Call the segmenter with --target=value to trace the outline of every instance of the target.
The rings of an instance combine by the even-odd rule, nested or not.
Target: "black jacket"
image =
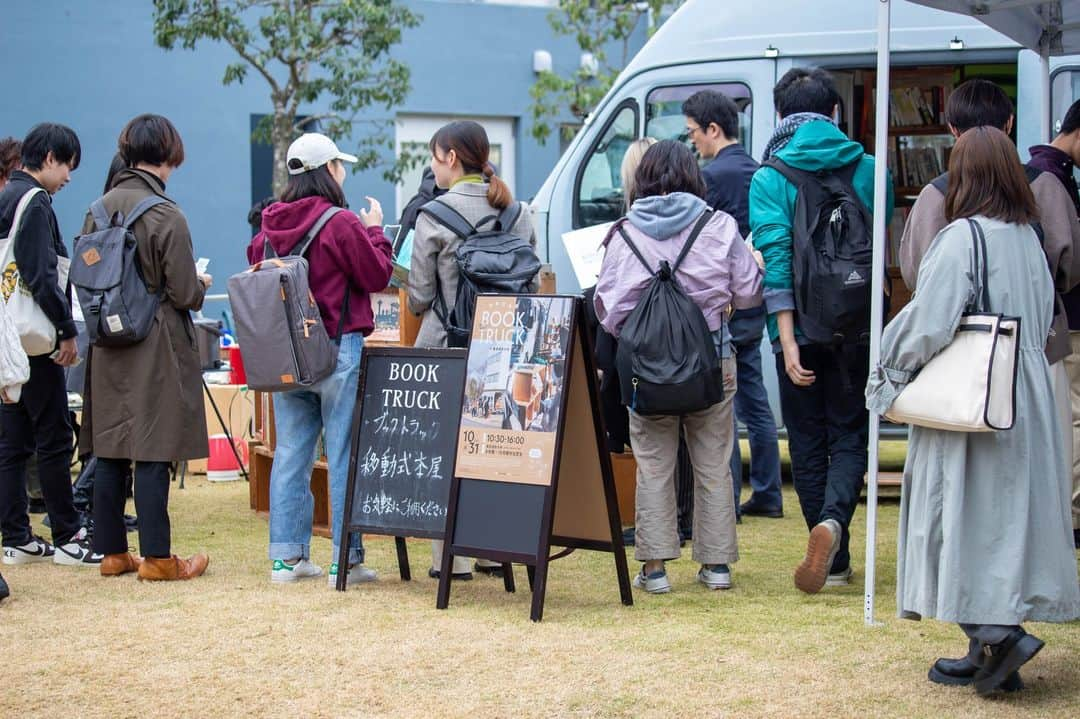
[[[706,202],[712,208],[729,214],[736,220],[741,235],[745,238],[750,234],[749,211],[749,193],[751,180],[759,165],[746,152],[740,144],[736,143],[723,148],[702,170],[706,184]],[[758,307],[734,312],[729,324],[729,331],[736,346],[759,343],[764,327],[766,312],[763,304]]]
[[[26,208],[14,246],[15,263],[22,278],[30,289],[35,301],[54,325],[60,340],[75,338],[77,334],[70,307],[70,284],[62,290],[58,285],[57,258],[69,256],[62,240],[56,216],[53,211],[49,192],[36,194]],[[22,171],[16,171],[11,174],[9,182],[0,193],[0,237],[9,234],[18,202],[26,192],[36,187],[42,187],[32,176]]]
[[[446,193],[447,191],[436,186],[434,174],[430,167],[426,167],[423,172],[421,183],[415,195],[410,199],[402,213],[399,223],[401,227],[399,237],[404,238],[410,230],[414,229],[417,218],[421,207],[428,202]]]
[[[740,144],[736,143],[723,148],[702,170],[706,184],[706,203],[714,209],[722,211],[734,217],[738,224],[740,233],[744,238],[750,233],[749,210],[749,192],[751,179],[759,166],[746,152]]]

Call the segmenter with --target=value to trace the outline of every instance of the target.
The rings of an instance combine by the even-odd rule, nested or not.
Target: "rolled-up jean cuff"
[[[271,543],[269,546],[269,558],[272,560],[277,560],[310,559],[310,549],[309,545],[293,543]]]
[[[765,288],[763,295],[766,308],[769,314],[776,314],[777,312],[795,310],[794,294],[792,289],[769,288]]]
[[[365,553],[362,545],[358,548],[350,548],[348,556],[348,562],[350,566],[363,563],[365,559]],[[331,561],[335,564],[338,560],[340,550],[340,546],[334,546]]]

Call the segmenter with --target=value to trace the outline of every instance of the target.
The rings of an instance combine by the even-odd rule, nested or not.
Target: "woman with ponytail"
[[[480,124],[472,121],[454,121],[440,128],[430,140],[431,166],[437,187],[448,191],[435,201],[449,206],[475,227],[485,218],[496,216],[515,201],[511,192],[489,160],[490,146],[486,132]],[[411,312],[422,316],[421,326],[415,343],[415,347],[438,348],[447,347],[447,333],[435,309],[437,305],[453,307],[459,279],[455,253],[462,241],[456,234],[422,209],[416,221],[408,290],[408,305]],[[528,209],[524,208],[514,226],[506,229],[515,237],[528,238],[535,248],[535,234]],[[456,557],[452,571],[454,578],[472,579],[467,558]],[[429,574],[437,578],[441,562],[441,542],[435,542],[433,548],[433,567]],[[477,564],[478,571],[493,574],[498,572],[499,565],[480,560]]]

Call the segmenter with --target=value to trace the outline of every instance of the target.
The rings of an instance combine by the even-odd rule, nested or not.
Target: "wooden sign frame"
[[[345,591],[347,585],[349,544],[353,534],[372,534],[394,536],[400,577],[404,581],[412,580],[405,537],[443,539],[446,535],[445,529],[438,531],[429,531],[403,527],[390,527],[352,522],[357,482],[357,469],[361,453],[360,438],[364,415],[363,401],[367,386],[369,360],[373,357],[392,357],[412,360],[467,359],[462,349],[435,348],[431,349],[391,346],[365,346],[362,353],[359,379],[350,432],[350,451],[344,510],[342,516],[341,542],[339,548],[337,590]],[[504,568],[504,585],[507,592],[515,592],[513,575],[507,563]],[[455,460],[456,442],[454,448],[446,459],[448,470],[452,472]],[[447,394],[451,401],[460,400],[458,394],[452,391]],[[447,428],[451,432],[457,428]],[[449,517],[449,502],[447,506]]]
[[[533,595],[530,616],[533,621],[542,621],[549,563],[578,549],[613,552],[621,602],[629,607],[633,601],[613,475],[600,406],[592,342],[587,332],[581,297],[564,295],[522,295],[526,299],[541,300],[546,298],[572,301],[561,401],[555,435],[554,455],[550,480],[546,483],[491,480],[459,476],[459,464],[456,459],[449,500],[442,566],[450,567],[454,556],[478,557],[504,563],[518,563],[526,565]],[[520,496],[525,492],[543,493],[534,552],[520,546],[513,548],[470,545],[458,542],[463,492],[501,492],[499,486]],[[449,606],[450,580],[445,571],[440,578],[436,606],[445,610]],[[552,546],[563,548],[553,556]],[[476,316],[480,313],[481,302],[478,298]],[[510,508],[500,505],[500,512]]]

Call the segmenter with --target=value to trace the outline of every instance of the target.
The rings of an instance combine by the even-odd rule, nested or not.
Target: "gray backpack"
[[[131,228],[144,213],[153,207],[170,201],[157,195],[151,195],[140,201],[125,218],[119,211],[110,217],[101,198],[89,206],[95,225],[94,231],[76,238],[70,272],[70,279],[82,308],[90,343],[102,347],[118,347],[136,344],[148,337],[163,297],[163,291],[152,291],[147,287],[138,259],[138,242]]]
[[[264,260],[228,279],[228,292],[236,333],[249,387],[259,391],[280,392],[308,387],[331,375],[336,367],[338,347],[330,338],[309,285],[307,260],[303,256],[322,228],[342,207],[330,207],[323,213],[301,241],[287,256],[278,258],[267,240],[264,246]],[[339,337],[347,314],[349,289],[347,285],[338,331]]]

